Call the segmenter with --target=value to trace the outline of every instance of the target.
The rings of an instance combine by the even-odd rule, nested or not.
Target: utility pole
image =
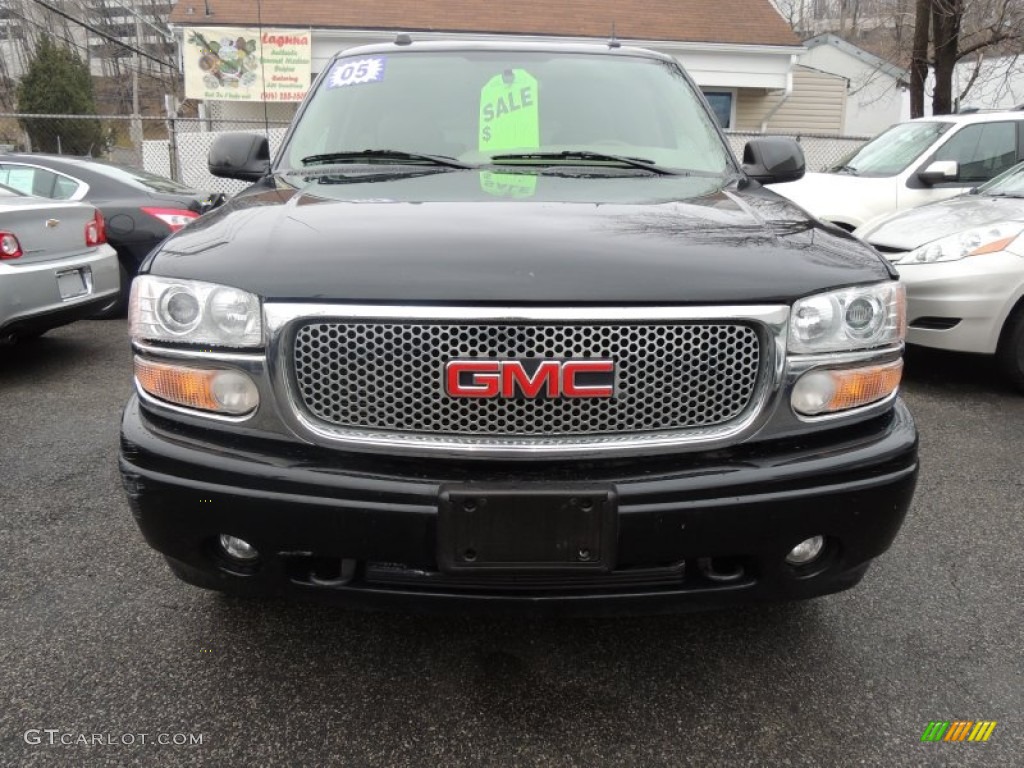
[[[130,130],[130,137],[133,149],[138,154],[139,162],[142,162],[143,131],[140,110],[139,87],[139,71],[142,65],[140,53],[143,43],[140,16],[134,13],[135,24],[136,48],[134,55],[134,64],[132,72],[132,116]]]

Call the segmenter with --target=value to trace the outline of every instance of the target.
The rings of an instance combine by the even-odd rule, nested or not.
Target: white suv
[[[958,195],[993,178],[1024,159],[1024,110],[926,117],[897,124],[873,139],[826,173],[808,173],[799,181],[772,185],[773,190],[790,199],[818,218],[831,222],[851,231],[877,217]]]

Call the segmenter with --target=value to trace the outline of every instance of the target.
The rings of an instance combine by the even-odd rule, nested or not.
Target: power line
[[[176,66],[160,59],[140,49],[130,45],[90,24],[80,20],[42,0],[31,0],[37,4],[48,9],[53,13],[84,28],[97,35],[140,56],[144,57],[163,67],[176,70]]]

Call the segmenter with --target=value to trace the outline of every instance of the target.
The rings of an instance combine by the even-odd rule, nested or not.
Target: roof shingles
[[[473,0],[395,0],[387,4],[376,0],[262,0],[262,21],[265,26],[474,33],[507,33],[608,38],[614,21],[618,37],[631,40],[729,43],[736,44],[798,46],[800,42],[768,0],[520,0],[504,2]],[[256,26],[258,19],[256,0],[179,0],[172,13],[171,22],[186,25],[221,26]],[[204,13],[208,4],[212,15]]]

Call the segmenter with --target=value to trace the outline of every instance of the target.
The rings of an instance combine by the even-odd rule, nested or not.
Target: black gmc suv
[[[175,574],[192,584],[233,593],[320,596],[353,605],[565,612],[661,611],[762,599],[808,598],[852,587],[895,537],[912,498],[917,472],[917,430],[899,396],[906,302],[896,274],[872,249],[760,186],[804,173],[799,145],[776,137],[751,140],[737,165],[697,88],[673,58],[610,45],[412,43],[402,40],[339,54],[320,74],[273,163],[265,139],[236,133],[220,137],[210,153],[212,171],[256,184],[166,241],[145,263],[129,302],[136,389],[123,415],[120,467],[132,510],[147,541],[165,556]]]

